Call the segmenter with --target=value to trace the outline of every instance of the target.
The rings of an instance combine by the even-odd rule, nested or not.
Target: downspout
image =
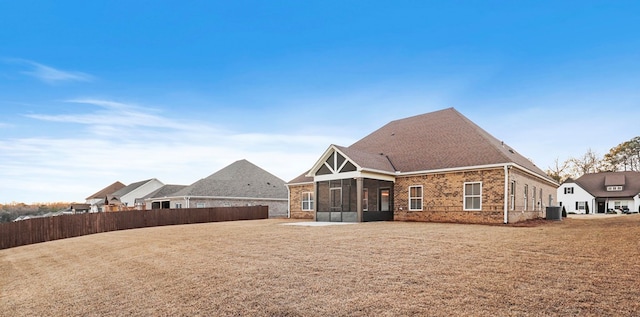
[[[504,217],[503,221],[505,225],[506,224],[508,223],[508,202],[509,198],[508,194],[508,189],[509,177],[508,172],[509,168],[508,164],[505,164],[504,167]]]
[[[285,185],[287,189],[288,194],[287,199],[287,218],[290,219],[290,189],[288,185]]]

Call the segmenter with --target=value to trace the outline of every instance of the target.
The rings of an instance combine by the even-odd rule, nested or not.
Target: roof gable
[[[282,198],[286,199],[288,194],[283,180],[244,159],[235,162],[207,177],[198,181],[175,193],[173,196],[192,196],[239,197],[262,198]]]
[[[121,197],[128,194],[136,189],[153,180],[154,179],[147,179],[149,180],[145,180],[137,182],[132,183],[128,185],[113,193],[112,195],[117,197]]]

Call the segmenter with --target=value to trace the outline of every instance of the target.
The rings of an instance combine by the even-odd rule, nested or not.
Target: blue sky
[[[0,203],[12,202],[79,201],[117,180],[128,183],[155,177],[168,184],[190,184],[243,157],[287,181],[307,170],[330,144],[349,145],[391,120],[453,107],[498,138],[505,141],[545,170],[556,159],[582,155],[590,148],[602,155],[614,146],[640,134],[640,4],[631,1],[99,1],[0,1]]]

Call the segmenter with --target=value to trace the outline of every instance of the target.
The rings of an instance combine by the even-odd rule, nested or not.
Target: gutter
[[[291,195],[289,186],[287,185],[284,186],[287,188],[288,195],[287,196],[287,218],[290,219],[290,195]]]

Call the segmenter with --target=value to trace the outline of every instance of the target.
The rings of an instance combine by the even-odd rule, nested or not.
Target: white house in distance
[[[625,172],[607,172],[588,174],[582,176],[575,180],[569,179],[562,184],[557,190],[557,195],[559,203],[569,213],[586,214],[605,213],[609,210],[613,210],[619,213],[626,210],[637,212],[640,210],[640,172],[627,171]]]
[[[105,198],[105,202],[108,207],[103,209],[103,211],[114,211],[126,209],[132,209],[135,207],[136,199],[144,197],[149,194],[164,186],[165,184],[155,178],[132,183],[124,187]]]
[[[93,194],[86,198],[86,203],[90,205],[90,212],[97,212],[102,211],[101,209],[104,204],[106,197],[113,195],[117,191],[127,186],[119,181],[117,181],[112,184]]]

